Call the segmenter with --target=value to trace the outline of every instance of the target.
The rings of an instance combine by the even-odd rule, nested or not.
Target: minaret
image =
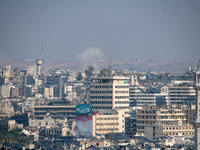
[[[195,73],[195,83],[194,87],[196,91],[196,119],[194,124],[195,128],[195,150],[200,150],[200,59],[199,62],[197,69]]]

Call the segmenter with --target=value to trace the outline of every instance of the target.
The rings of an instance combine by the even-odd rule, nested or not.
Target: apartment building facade
[[[137,132],[140,133],[144,133],[145,127],[145,126],[152,125],[163,125],[163,133],[168,135],[170,136],[185,135],[194,134],[194,128],[191,127],[194,125],[187,123],[189,122],[187,116],[187,115],[183,109],[179,109],[173,108],[168,109],[155,107],[144,107],[141,109],[137,110]]]

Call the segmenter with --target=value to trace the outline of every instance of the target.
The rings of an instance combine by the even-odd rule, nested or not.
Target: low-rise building
[[[10,85],[9,84],[5,85],[5,84],[1,86],[0,87],[0,97],[10,97]]]
[[[44,116],[49,112],[56,114],[51,117],[55,118],[59,118],[57,117],[62,116],[60,114],[64,115],[68,120],[75,120],[75,106],[73,105],[60,106],[60,105],[58,106],[52,105],[49,105],[45,106],[34,106],[33,109],[33,115],[34,119],[44,119]]]
[[[194,136],[194,126],[191,124],[185,124],[183,125],[164,125],[163,128],[163,133],[169,136],[178,136],[191,135],[193,134]]]
[[[95,136],[97,132],[97,134],[105,134],[112,133],[125,132],[125,114],[124,110],[113,110],[113,113],[111,110],[111,113],[98,113],[95,115],[93,115],[93,136]]]
[[[0,120],[0,130],[4,130],[9,131],[15,128],[16,128],[16,124],[15,120],[3,119],[4,120]]]

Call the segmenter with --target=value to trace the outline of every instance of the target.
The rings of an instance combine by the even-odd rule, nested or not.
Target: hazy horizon
[[[0,27],[0,60],[11,60],[34,59],[41,58],[42,48],[42,44],[44,47],[44,60],[89,61],[93,61],[102,58],[107,60],[112,56],[112,60],[135,59],[145,60],[150,59],[158,61],[198,62],[200,55],[200,1],[196,0],[191,1],[185,0],[170,0],[166,1],[154,0],[149,1],[147,0],[140,1],[130,0],[121,1],[115,0],[108,1],[104,0],[99,1],[89,0],[79,1],[61,0],[56,1],[50,0],[36,0],[32,1],[22,0],[18,1],[12,0],[0,0],[0,18],[1,22]]]

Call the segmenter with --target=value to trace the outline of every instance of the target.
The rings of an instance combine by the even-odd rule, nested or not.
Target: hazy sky
[[[155,59],[158,61],[198,61],[200,57],[200,0],[109,0],[0,0],[0,59],[30,59],[41,58],[42,44],[44,45],[44,55],[45,59],[56,60],[78,60],[81,55],[94,50],[93,54],[107,59],[112,56],[112,59]]]

